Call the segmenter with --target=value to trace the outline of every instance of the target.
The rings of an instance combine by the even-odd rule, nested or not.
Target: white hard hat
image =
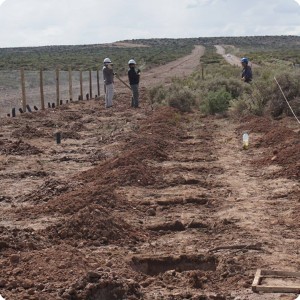
[[[134,59],[130,59],[128,62],[128,66],[130,64],[136,64],[135,60]]]
[[[104,63],[111,63],[111,62],[110,58],[105,58],[103,62]]]

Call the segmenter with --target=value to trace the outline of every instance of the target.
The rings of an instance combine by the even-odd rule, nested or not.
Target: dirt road
[[[173,109],[164,108],[153,111],[146,101],[147,88],[156,83],[169,84],[171,74],[181,76],[191,73],[198,63],[204,49],[198,46],[192,55],[143,74],[141,109],[130,109],[130,93],[119,84],[116,88],[117,95],[112,110],[104,110],[102,101],[84,101],[52,110],[23,115],[15,119],[0,119],[0,198],[1,218],[0,263],[1,267],[0,294],[7,299],[102,299],[106,300],[131,299],[237,299],[281,299],[292,300],[297,295],[269,294],[254,294],[250,288],[257,268],[297,271],[300,267],[299,252],[299,211],[299,130],[291,118],[275,122],[264,118],[248,118],[237,124],[228,119],[205,117],[197,111],[183,115]],[[250,150],[242,150],[241,136],[244,129],[250,133]],[[53,134],[59,130],[62,134],[62,143],[57,145]]]
[[[215,45],[217,53],[223,56],[224,59],[230,64],[235,66],[239,66],[241,65],[240,60],[238,57],[230,53],[228,53],[226,54],[225,48],[220,45]]]
[[[142,86],[149,87],[156,85],[163,84],[167,84],[171,83],[171,79],[174,77],[181,77],[190,75],[197,67],[200,63],[200,57],[205,53],[205,47],[200,45],[196,45],[194,49],[190,55],[184,57],[177,60],[161,66],[154,68],[145,74],[142,74]]]
[[[226,53],[226,52],[223,46],[219,45],[215,45],[216,50],[218,54],[222,55],[225,60],[230,64],[234,66],[241,66],[240,58],[230,53]],[[256,68],[260,66],[256,64],[255,64],[250,61],[250,65],[252,68]]]

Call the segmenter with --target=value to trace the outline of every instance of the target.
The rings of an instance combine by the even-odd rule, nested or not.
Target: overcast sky
[[[0,35],[0,47],[34,46],[51,45],[94,44],[112,42],[126,39],[171,37],[169,38],[192,37],[263,35],[300,35],[300,0],[254,0],[250,1],[230,0],[104,0],[0,0],[0,18],[1,22]]]

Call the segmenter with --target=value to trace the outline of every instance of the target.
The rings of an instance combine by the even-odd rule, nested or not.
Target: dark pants
[[[131,85],[132,93],[133,97],[132,95],[132,101],[131,106],[134,107],[138,107],[139,105],[139,91],[138,89],[139,85],[137,84],[133,85]]]

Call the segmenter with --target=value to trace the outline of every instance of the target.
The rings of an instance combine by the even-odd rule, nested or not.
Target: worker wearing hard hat
[[[252,70],[250,66],[248,65],[249,61],[248,58],[244,57],[241,59],[241,63],[243,67],[241,79],[243,81],[249,83],[252,81]]]
[[[103,76],[105,91],[105,108],[107,108],[112,107],[113,103],[112,102],[114,94],[114,78],[113,65],[110,59],[109,58],[105,58],[103,62],[104,66],[103,67]]]
[[[128,77],[130,85],[132,92],[132,101],[131,106],[135,108],[138,108],[139,106],[139,88],[140,74],[140,70],[138,69],[136,69],[136,63],[134,59],[130,59],[128,62],[129,68],[128,73]]]

